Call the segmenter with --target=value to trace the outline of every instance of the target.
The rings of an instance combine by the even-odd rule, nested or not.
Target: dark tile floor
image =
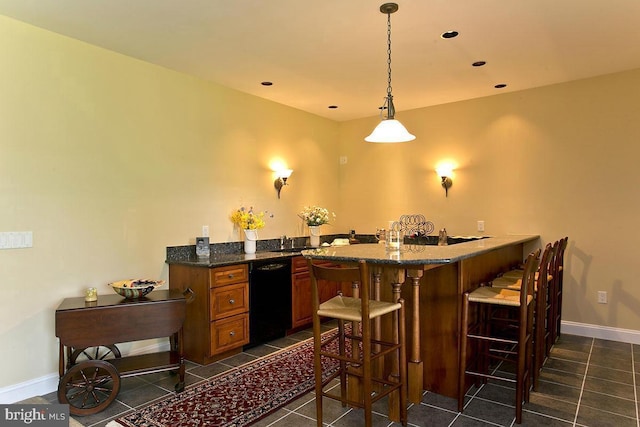
[[[591,426],[640,427],[638,399],[640,392],[640,345],[574,336],[564,334],[557,342],[543,368],[539,390],[531,393],[531,399],[524,407],[523,426]],[[458,413],[456,400],[425,391],[420,404],[412,404],[408,409],[409,426],[515,426],[513,390],[501,384],[489,383],[468,393],[466,406],[463,413]],[[101,427],[127,410],[143,405],[158,397],[172,392],[175,379],[167,374],[152,374],[123,379],[118,399],[100,414],[75,418],[87,427]],[[312,336],[309,331],[304,331],[248,350],[238,355],[207,366],[189,363],[187,367],[187,386]],[[260,427],[315,426],[315,412],[314,393],[309,393],[256,423]],[[326,399],[324,417],[325,425],[339,427],[360,426],[364,423],[360,410],[344,408],[337,402]],[[397,426],[386,418],[386,405],[381,401],[375,407],[374,426]],[[55,392],[43,397],[50,401],[56,401]]]

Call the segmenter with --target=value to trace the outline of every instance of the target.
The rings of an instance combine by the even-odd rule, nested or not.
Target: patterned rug
[[[223,426],[236,427],[247,426],[310,391],[314,388],[313,359],[313,339],[308,339],[302,342],[188,387],[181,393],[163,399],[109,423],[106,427],[182,427],[193,426],[204,427]],[[327,375],[337,369],[337,363],[324,361],[323,371]],[[323,339],[327,339],[329,332],[325,332]]]

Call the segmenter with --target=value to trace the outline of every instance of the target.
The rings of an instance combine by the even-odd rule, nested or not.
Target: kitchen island
[[[454,398],[458,396],[458,377],[459,337],[463,293],[494,277],[498,274],[521,262],[526,254],[537,246],[539,235],[513,236],[490,237],[447,246],[415,245],[405,245],[402,251],[389,252],[382,244],[364,244],[336,247],[325,247],[301,252],[306,257],[315,260],[327,260],[341,264],[349,264],[364,260],[371,265],[375,284],[380,283],[380,299],[394,301],[404,298],[407,309],[407,355],[409,386],[409,400],[415,403],[420,402],[423,389]],[[388,326],[383,325],[383,333]]]

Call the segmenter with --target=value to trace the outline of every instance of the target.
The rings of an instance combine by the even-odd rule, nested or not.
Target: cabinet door
[[[311,282],[310,275],[307,273],[292,274],[292,327],[294,328],[306,325],[312,322]]]
[[[310,275],[306,273],[293,274],[292,287],[292,328],[303,326],[312,323],[312,296]],[[318,284],[320,303],[327,301],[337,295],[340,288],[339,283],[335,282],[321,280]]]
[[[320,280],[318,283],[318,287],[320,303],[322,303],[334,297],[338,294],[339,287],[337,282],[328,281],[324,280]]]

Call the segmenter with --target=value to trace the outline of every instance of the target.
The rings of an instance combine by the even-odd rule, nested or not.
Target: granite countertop
[[[325,247],[303,251],[302,255],[314,259],[322,259],[346,262],[356,262],[360,260],[378,264],[407,265],[439,264],[450,263],[491,251],[498,248],[516,244],[529,242],[538,239],[539,235],[514,235],[507,236],[490,237],[452,245],[441,246],[425,245],[404,245],[403,251],[387,251],[383,244],[364,244],[336,247]]]
[[[514,235],[506,236],[489,237],[472,241],[444,246],[422,245],[411,245],[405,244],[402,252],[388,252],[382,244],[370,243],[342,246],[325,246],[315,249],[304,249],[288,250],[284,252],[265,250],[250,254],[240,252],[228,253],[212,253],[209,258],[198,258],[188,249],[167,257],[166,263],[208,268],[225,266],[254,261],[262,261],[283,259],[301,255],[315,259],[324,259],[336,261],[353,262],[360,260],[382,264],[414,265],[451,263],[502,247],[514,244],[530,242],[538,239],[539,235]]]
[[[209,258],[198,258],[194,255],[180,259],[167,259],[166,264],[176,264],[210,268],[237,264],[247,262],[256,261],[275,260],[297,256],[301,255],[302,247],[300,251],[288,252],[283,252],[261,251],[254,254],[237,253],[227,254],[216,254],[212,253]]]

